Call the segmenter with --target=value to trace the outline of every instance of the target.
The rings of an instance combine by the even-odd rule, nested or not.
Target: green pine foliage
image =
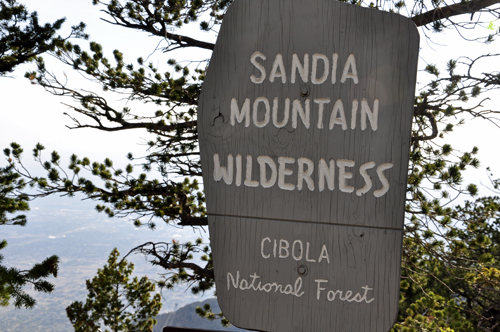
[[[24,215],[17,215],[12,217],[11,215],[19,211],[29,211],[29,197],[22,192],[25,186],[24,179],[19,174],[14,171],[13,165],[8,165],[10,166],[0,168],[0,225],[14,225],[25,226],[27,221],[26,216]]]
[[[101,331],[100,327],[104,327],[103,331],[116,332],[120,331],[127,332],[141,332],[151,331],[156,321],[153,317],[157,316],[162,306],[161,295],[157,293],[152,295],[155,291],[155,283],[144,276],[143,278],[131,277],[135,266],[124,259],[118,261],[119,251],[115,248],[111,253],[105,266],[97,271],[97,275],[86,283],[88,293],[86,302],[75,301],[66,309],[68,317],[76,332],[86,332]]]
[[[32,61],[38,56],[48,51],[54,50],[57,45],[62,46],[68,38],[74,37],[83,38],[87,37],[84,32],[85,25],[81,23],[73,27],[70,36],[63,38],[56,34],[64,22],[64,18],[58,20],[52,24],[39,25],[37,12],[29,12],[26,7],[15,0],[0,0],[0,77],[7,75],[17,66],[23,63]],[[13,302],[15,308],[33,308],[37,301],[23,290],[27,286],[32,286],[35,291],[51,293],[55,286],[45,279],[51,275],[57,277],[59,258],[56,256],[52,256],[37,264],[28,270],[20,270],[14,267],[8,267],[2,264],[4,256],[0,253],[0,305],[6,306]],[[21,192],[26,184],[24,180],[14,169],[10,159],[8,159],[9,165],[0,169],[0,225],[10,225],[25,226],[27,222],[26,216],[22,214],[12,215],[18,212],[29,210],[29,197]],[[20,147],[13,142],[13,154],[15,155]],[[7,241],[3,240],[0,244],[0,251],[7,246]]]
[[[12,304],[17,308],[33,308],[36,303],[36,299],[24,291],[26,286],[31,286],[35,291],[40,292],[49,293],[54,290],[54,285],[46,280],[49,276],[57,277],[58,270],[59,258],[54,255],[35,265],[31,268],[27,270],[23,270],[13,267],[9,267],[3,264],[4,255],[0,253],[0,305],[5,306]],[[26,215],[19,214],[11,216],[19,211],[29,211],[28,196],[21,192],[25,188],[25,183],[21,176],[13,170],[12,165],[6,167],[0,168],[0,226],[26,226]],[[0,245],[0,252],[7,247],[7,240],[1,240]]]
[[[15,0],[0,0],[0,76],[7,74],[13,70],[18,65],[22,63],[32,61],[37,56],[54,49],[57,45],[62,45],[65,39],[55,34],[61,27],[65,20],[64,18],[58,20],[52,24],[48,23],[40,25],[38,20],[38,16],[36,12],[29,12],[26,7]],[[73,31],[70,37],[87,37],[83,32],[85,25],[81,22],[80,25],[73,27]]]
[[[394,331],[405,331],[407,327],[414,327],[410,331],[423,331],[449,328],[455,331],[476,331],[480,327],[484,327],[486,331],[497,331],[499,315],[500,263],[500,227],[499,220],[500,202],[498,197],[483,197],[473,201],[469,201],[453,210],[454,220],[460,220],[463,227],[448,227],[447,233],[438,241],[433,233],[429,241],[424,241],[421,236],[405,237],[403,271],[401,285],[401,300],[400,322],[395,326]]]
[[[55,194],[81,194],[96,201],[96,209],[112,217],[134,216],[136,226],[146,225],[153,228],[156,222],[193,227],[207,225],[205,199],[198,182],[201,172],[196,124],[198,99],[203,83],[208,60],[195,63],[176,57],[171,51],[180,49],[212,51],[214,44],[204,40],[208,33],[216,34],[231,0],[92,0],[105,14],[105,21],[123,28],[141,31],[162,41],[164,66],[160,67],[142,57],[131,63],[120,50],[108,50],[97,42],[66,41],[55,44],[51,52],[63,65],[96,83],[105,93],[84,91],[52,73],[40,56],[36,58],[36,68],[25,75],[30,81],[53,94],[72,98],[70,118],[73,127],[107,131],[144,131],[153,135],[142,158],[129,154],[130,164],[119,168],[109,159],[99,162],[73,155],[67,160],[54,151],[46,156],[45,147],[39,143],[33,150],[33,156],[46,175],[38,177],[31,174],[22,163],[23,149],[16,143],[4,151],[9,169],[38,192],[26,196],[32,198]],[[492,64],[497,64],[500,56],[493,51],[474,59],[451,53],[445,68],[439,68],[428,59],[415,99],[408,179],[401,282],[400,311],[394,331],[500,331],[500,224],[500,181],[492,178],[493,194],[479,197],[477,184],[464,182],[464,171],[479,167],[478,147],[467,151],[453,143],[445,144],[440,140],[459,126],[466,126],[470,119],[482,119],[498,125],[498,109],[484,109],[483,92],[500,89],[500,73]],[[434,33],[483,27],[475,31],[476,42],[490,43],[500,33],[490,27],[500,16],[497,1],[381,1],[371,2],[348,0],[354,5],[398,13],[411,18],[431,43]],[[166,269],[158,286],[169,288],[185,282],[196,293],[214,289],[213,269],[210,247],[200,241],[181,244],[174,241],[170,243],[147,243],[131,250],[147,256],[153,264]],[[132,103],[115,108],[106,99],[111,92],[141,104],[144,108]],[[202,30],[197,38],[185,35],[185,27],[195,23]],[[209,318],[217,316],[208,307],[197,309],[200,315]],[[490,62],[491,71],[475,70],[481,62]],[[21,201],[26,193],[19,191],[15,197]],[[455,204],[457,195],[463,198],[464,204]]]

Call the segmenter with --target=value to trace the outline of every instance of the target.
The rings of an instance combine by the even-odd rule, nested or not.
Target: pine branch
[[[438,21],[442,19],[447,19],[454,16],[465,14],[473,14],[478,11],[496,4],[500,3],[500,0],[475,0],[471,1],[464,1],[451,5],[437,8],[415,16],[411,18],[417,26],[422,26]]]
[[[414,115],[418,115],[427,117],[428,118],[431,125],[432,131],[433,132],[429,135],[421,136],[415,136],[411,138],[411,142],[414,144],[420,141],[431,140],[437,137],[438,133],[438,129],[436,120],[433,114],[428,110],[424,107],[417,106],[415,107],[414,108]]]

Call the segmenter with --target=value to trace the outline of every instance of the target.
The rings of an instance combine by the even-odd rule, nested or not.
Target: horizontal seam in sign
[[[382,230],[399,231],[403,232],[403,229],[386,227],[369,226],[363,225],[356,225],[337,223],[331,223],[315,221],[304,221],[284,219],[270,218],[257,217],[245,216],[225,215],[221,214],[213,214],[209,213],[208,216],[228,217],[233,218],[250,219],[254,219],[274,221],[290,222],[297,223],[317,224],[326,225],[339,226],[346,227],[365,228]]]

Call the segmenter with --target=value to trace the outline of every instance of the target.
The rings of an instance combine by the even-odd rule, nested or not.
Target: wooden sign
[[[398,15],[329,0],[235,0],[225,16],[207,73],[199,104],[198,128],[218,300],[223,313],[235,326],[262,331],[388,331],[397,317],[406,185],[419,39],[416,27],[410,20]]]

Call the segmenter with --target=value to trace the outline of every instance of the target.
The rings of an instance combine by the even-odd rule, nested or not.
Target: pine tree
[[[54,255],[45,259],[40,263],[36,263],[31,269],[23,270],[13,267],[8,267],[2,264],[4,258],[3,254],[0,254],[0,305],[5,306],[9,305],[11,299],[16,308],[33,308],[36,302],[34,298],[25,292],[22,288],[28,285],[33,287],[35,291],[49,293],[53,291],[54,285],[45,279],[51,275],[57,278],[59,258]],[[0,226],[12,225],[17,226],[26,226],[26,215],[20,215],[10,216],[11,214],[29,210],[28,198],[25,194],[19,193],[25,187],[25,183],[19,174],[15,173],[12,166],[8,166],[4,168],[0,168]],[[5,239],[0,242],[0,250],[5,249],[7,242]]]
[[[64,22],[64,18],[58,20],[52,24],[48,23],[41,26],[36,12],[29,12],[26,7],[15,0],[0,0],[0,77],[12,72],[16,66],[23,63],[33,61],[37,56],[54,49],[57,45],[63,45],[66,39],[73,37],[86,38],[83,22],[73,27],[71,35],[64,39],[56,34]],[[59,258],[54,255],[35,265],[30,270],[20,270],[14,267],[7,267],[2,264],[4,256],[0,253],[0,305],[7,306],[13,298],[15,308],[33,308],[36,302],[34,298],[22,290],[25,285],[32,285],[35,291],[51,293],[55,286],[44,279],[51,275],[57,277]],[[27,221],[25,215],[8,216],[15,213],[29,210],[29,197],[19,192],[27,185],[13,169],[12,165],[0,169],[0,225],[8,225],[25,226]],[[0,243],[0,250],[5,249],[7,241],[3,239]],[[16,154],[16,146],[14,143],[12,152]]]
[[[157,323],[152,317],[157,316],[162,305],[161,297],[158,293],[151,297],[151,293],[155,291],[155,284],[146,277],[139,279],[137,277],[131,278],[134,268],[133,264],[127,262],[125,258],[119,261],[119,251],[115,248],[111,253],[105,266],[97,271],[97,275],[91,280],[87,280],[86,284],[88,293],[86,303],[76,301],[66,308],[67,314],[76,332],[99,331],[101,326],[105,327],[104,331],[116,332],[120,331],[127,332],[133,332],[152,331],[152,326]]]
[[[0,76],[5,75],[13,70],[17,65],[34,60],[36,56],[40,55],[55,48],[55,46],[64,43],[65,39],[55,34],[61,27],[65,20],[63,17],[52,24],[47,23],[42,26],[39,24],[37,12],[28,12],[25,6],[19,3],[15,0],[0,0]],[[84,24],[73,27],[72,36],[86,37],[83,32]]]
[[[481,61],[498,62],[499,54],[486,54],[476,59],[462,58],[457,53],[443,70],[430,63],[425,70],[433,78],[419,83],[424,87],[415,98],[413,131],[408,182],[401,290],[400,314],[394,330],[415,331],[452,329],[456,331],[499,331],[500,285],[498,230],[500,199],[498,195],[478,197],[477,184],[463,184],[463,171],[478,166],[477,148],[465,152],[450,144],[440,145],[438,139],[464,123],[462,118],[485,119],[496,123],[497,110],[482,110],[482,93],[500,88],[499,71],[479,72],[475,69]],[[181,226],[202,226],[207,224],[204,197],[200,191],[197,179],[201,174],[196,127],[197,102],[204,78],[206,61],[196,66],[185,64],[184,59],[171,59],[167,62],[172,69],[165,71],[139,57],[136,63],[125,63],[123,54],[117,50],[110,52],[95,41],[88,46],[66,42],[54,48],[53,54],[64,64],[99,84],[104,91],[127,95],[128,99],[157,106],[158,111],[152,112],[125,107],[121,109],[114,108],[103,95],[72,88],[46,68],[43,59],[37,58],[37,71],[28,72],[25,76],[51,93],[73,98],[72,111],[73,128],[88,128],[113,132],[140,128],[156,136],[148,144],[147,155],[141,159],[129,154],[130,164],[120,168],[107,158],[103,163],[72,155],[66,170],[58,153],[53,151],[47,160],[42,155],[45,148],[39,143],[32,152],[47,173],[47,177],[33,177],[23,169],[20,147],[17,155],[5,151],[11,166],[39,191],[39,196],[60,193],[74,194],[79,192],[99,202],[96,209],[111,216],[135,216],[137,226],[144,224],[153,228],[158,221]],[[196,22],[203,31],[217,31],[231,0],[166,1],[162,0],[92,0],[107,15],[106,22],[125,28],[142,31],[167,42],[161,51],[167,53],[177,49],[213,50],[213,43],[183,35],[184,27]],[[399,13],[411,18],[416,25],[434,33],[455,29],[460,32],[479,26],[488,28],[477,32],[476,42],[490,43],[499,32],[494,24],[499,17],[498,0],[442,1],[394,1],[366,3],[354,0],[350,4]],[[133,249],[150,257],[153,263],[169,271],[161,285],[170,288],[181,282],[189,283],[193,292],[202,292],[213,288],[213,271],[209,248],[198,241],[194,243],[148,243]],[[205,264],[192,262],[193,252],[202,252]],[[458,193],[467,199],[462,205],[451,204]],[[144,173],[135,173],[131,162],[142,165]],[[159,178],[148,178],[150,170],[158,170]],[[172,174],[187,178],[182,181],[172,180]],[[492,186],[498,185],[498,181],[492,180]]]

